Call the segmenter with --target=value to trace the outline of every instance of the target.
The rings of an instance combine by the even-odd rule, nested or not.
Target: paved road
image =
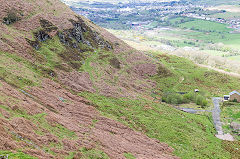
[[[222,122],[221,124],[220,117],[221,110],[220,108],[220,104],[221,98],[215,97],[213,98],[212,98],[214,106],[214,110],[213,108],[212,113],[213,120],[217,133],[217,135],[223,135]]]
[[[228,133],[229,134],[224,134],[222,127],[222,124],[220,119],[221,111],[220,106],[221,98],[217,97],[213,97],[215,98],[212,98],[214,106],[214,109],[212,111],[213,123],[214,121],[215,128],[217,132],[216,137],[222,140],[234,141],[234,139],[232,135]]]

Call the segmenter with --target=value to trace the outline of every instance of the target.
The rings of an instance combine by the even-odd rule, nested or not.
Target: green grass
[[[222,106],[221,120],[222,118],[224,125],[224,130],[226,133],[230,133],[235,134],[233,131],[233,129],[231,129],[229,124],[233,122],[235,122],[240,123],[240,103],[230,102],[224,102]],[[236,135],[233,136],[240,141],[240,137],[236,134]]]
[[[111,65],[111,59],[117,59],[115,55],[111,52],[103,50],[96,50],[95,52],[91,52],[85,53],[86,59],[84,60],[82,65],[80,69],[79,68],[79,72],[88,72],[90,76],[90,80],[94,83],[93,84],[96,82],[104,75],[104,71]],[[106,81],[112,83],[117,81],[117,76],[114,80],[113,78],[112,81]],[[94,86],[94,87],[97,91],[99,89]],[[94,64],[95,64],[95,66],[91,65]],[[119,58],[121,58],[120,56]],[[113,65],[112,67],[114,67]]]
[[[208,32],[219,32],[217,33],[229,32],[233,30],[226,27],[228,26],[225,24],[203,20],[201,20],[197,19],[197,20],[192,21],[180,24],[179,27],[181,28],[185,28],[199,31]]]
[[[212,15],[210,15],[210,17],[217,18],[229,19],[236,18],[240,18],[240,17],[239,13],[230,12],[227,12],[223,13],[219,13]]]
[[[159,89],[162,92],[170,91],[175,92],[179,92],[184,91],[188,92],[196,89],[200,89],[200,91],[206,92],[206,95],[210,97],[215,96],[222,96],[232,91],[232,90],[236,90],[240,89],[240,87],[238,84],[240,81],[240,79],[223,74],[210,70],[196,66],[193,62],[184,58],[173,56],[166,55],[156,52],[155,51],[156,59],[158,60],[166,66],[166,68],[170,70],[173,75],[165,77],[157,76],[151,77],[151,79],[156,81]],[[182,82],[181,79],[185,79]]]
[[[80,148],[79,151],[74,152],[70,152],[68,156],[65,157],[65,159],[71,159],[76,158],[76,154],[77,154],[81,153],[80,154],[77,158],[82,159],[110,159],[108,155],[101,150],[96,148],[92,149],[88,149],[84,147],[82,148]]]
[[[6,82],[19,88],[23,88],[27,86],[29,86],[38,85],[40,82],[40,75],[38,71],[31,63],[24,59],[17,56],[17,55],[9,53],[4,52],[0,52],[0,78],[4,79]]]
[[[103,151],[96,149],[89,149],[91,150],[84,148],[83,148],[79,151],[83,154],[82,155],[81,159],[109,159],[108,155],[103,152]]]
[[[216,132],[212,123],[211,113],[204,113],[201,115],[190,114],[179,111],[168,105],[163,103],[156,103],[153,101],[146,100],[139,96],[139,99],[117,98],[106,97],[101,95],[82,92],[79,95],[84,97],[91,101],[101,113],[105,116],[121,122],[130,127],[136,130],[144,133],[150,137],[158,139],[159,141],[167,143],[175,149],[174,154],[184,159],[197,158],[230,158],[231,154],[222,147],[222,141],[218,139],[214,136]],[[166,91],[192,91],[196,88],[200,89],[200,91],[204,93],[206,97],[221,96],[229,92],[233,89],[240,89],[239,83],[240,79],[221,74],[217,72],[209,70],[205,68],[198,67],[189,60],[175,56],[166,55],[156,52],[151,54],[153,54],[157,60],[165,65],[162,69],[161,73],[155,76],[149,78],[157,82],[157,89],[152,90],[161,94]],[[149,106],[153,109],[146,109],[146,106]],[[169,72],[171,73],[169,75],[163,74]]]
[[[58,54],[62,53],[65,49],[65,47],[60,42],[58,37],[54,37],[54,38],[43,43],[41,43],[41,46],[39,50],[37,50],[37,53],[41,55],[45,60],[46,61],[43,65],[45,68],[46,66],[49,67],[50,69],[54,69],[55,65],[56,67],[58,63],[62,61],[58,55]]]
[[[63,145],[62,140],[65,139],[74,140],[78,139],[77,135],[72,131],[57,123],[54,123],[52,126],[45,118],[47,114],[45,113],[38,114],[34,115],[30,115],[26,113],[26,112],[19,109],[15,110],[13,110],[9,107],[2,105],[0,105],[0,109],[3,109],[9,113],[10,117],[9,119],[4,119],[8,120],[12,120],[15,118],[24,118],[27,120],[32,122],[36,127],[37,128],[33,130],[36,134],[42,136],[47,134],[50,133],[56,136],[59,140],[56,144],[55,142],[47,143],[43,144],[41,149],[48,153],[52,155],[56,155],[52,150],[51,152],[51,148],[55,148],[61,150],[63,149]],[[11,132],[14,136],[15,139],[20,142],[24,142],[28,144],[29,142],[33,143],[34,146],[35,144],[35,143],[29,139],[25,138],[23,139],[25,140],[21,140],[13,134],[17,133],[15,132]],[[16,154],[16,159],[20,158],[22,159],[23,158],[24,159],[24,154],[20,153],[22,154]],[[4,117],[2,116],[4,115],[0,114],[0,118],[4,118]],[[27,156],[25,158],[28,159]],[[31,145],[30,145],[28,146],[33,146]],[[34,147],[33,147],[31,148],[36,148]],[[15,157],[14,154],[13,157]],[[11,155],[10,158],[12,158]]]
[[[0,150],[0,155],[6,156],[7,154],[8,156],[8,158],[11,159],[37,159],[37,158],[24,153],[20,151],[16,152],[16,153],[9,151],[4,151]]]
[[[60,139],[68,138],[69,139],[77,139],[75,132],[71,131],[59,124],[51,125],[48,122],[45,118],[45,116],[48,114],[43,113],[34,115],[30,115],[28,114],[24,111],[17,109],[19,110],[13,110],[6,106],[0,105],[0,109],[1,108],[5,110],[10,114],[10,119],[8,120],[11,120],[18,117],[21,117],[31,121],[37,126],[37,130],[34,130],[37,134],[42,135],[44,135],[46,130],[56,136]]]
[[[126,153],[123,155],[127,158],[125,159],[136,159],[136,157],[130,153]]]
[[[99,95],[95,94],[85,93],[81,93],[80,95],[85,97],[97,106],[98,110],[104,115],[119,121],[123,123],[136,130],[143,132],[150,137],[158,139],[159,141],[167,143],[175,149],[174,154],[185,159],[200,158],[230,158],[230,154],[224,151],[221,146],[221,141],[214,136],[215,132],[210,116],[203,116],[190,114],[179,111],[172,107],[168,105],[164,104],[159,104],[152,101],[144,100],[145,99],[132,100],[125,98],[112,98]],[[147,109],[143,106],[149,106],[153,109]],[[125,116],[125,119],[121,118]]]

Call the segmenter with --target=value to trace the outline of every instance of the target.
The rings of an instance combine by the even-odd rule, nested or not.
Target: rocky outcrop
[[[90,49],[99,48],[109,50],[113,49],[113,48],[110,43],[104,40],[100,35],[100,34],[94,31],[79,17],[78,16],[78,21],[72,20],[70,20],[73,26],[73,28],[61,31],[58,32],[58,36],[61,42],[65,45],[73,48],[77,48],[81,50],[79,51],[86,51],[78,45],[81,43],[85,45]]]
[[[29,40],[31,39],[26,38],[26,40],[31,46],[37,50],[41,47],[41,42],[44,42],[48,40],[48,39],[52,39],[50,38],[56,35],[52,32],[54,32],[58,30],[58,28],[52,24],[52,23],[47,20],[43,19],[40,19],[41,29],[33,33],[34,35],[34,40]]]

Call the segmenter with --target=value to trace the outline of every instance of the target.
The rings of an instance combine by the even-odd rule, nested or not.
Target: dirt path
[[[224,74],[235,77],[240,78],[240,74],[232,72],[229,72],[219,69],[209,66],[200,64],[197,64],[198,66],[210,69]]]
[[[234,141],[234,139],[232,135],[228,134],[224,134],[222,127],[222,122],[221,124],[220,116],[221,112],[220,105],[221,98],[217,97],[213,97],[215,98],[212,98],[214,106],[214,109],[212,111],[213,123],[214,121],[215,128],[217,132],[217,134],[215,136],[220,139],[223,140]]]

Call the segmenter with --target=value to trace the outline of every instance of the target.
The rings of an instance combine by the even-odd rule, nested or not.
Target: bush
[[[238,102],[238,100],[237,99],[233,99],[232,102]]]
[[[195,93],[194,92],[190,92],[188,93],[183,95],[183,98],[190,101],[194,101],[195,99]]]
[[[20,20],[20,19],[17,14],[14,10],[12,10],[8,12],[7,16],[3,18],[3,23],[7,24],[8,25],[9,25],[16,22],[16,21]]]
[[[204,99],[206,98],[200,95],[199,94],[196,98],[196,103],[197,105],[201,105],[202,109],[203,108],[206,106],[207,106],[208,103],[206,99]]]
[[[196,101],[195,101],[197,105],[201,105],[203,100],[205,99],[201,96],[199,94],[196,98]]]
[[[183,96],[179,94],[173,93],[169,93],[165,94],[162,98],[162,102],[165,102],[171,104],[183,104],[183,100],[184,102],[183,97]]]
[[[203,109],[206,105],[207,107],[208,102],[204,96],[200,94],[195,94],[194,92],[190,92],[186,94],[182,95],[178,94],[174,92],[168,92],[164,94],[162,98],[162,102],[165,102],[171,104],[180,104],[193,102],[197,104],[198,105],[200,105]]]

